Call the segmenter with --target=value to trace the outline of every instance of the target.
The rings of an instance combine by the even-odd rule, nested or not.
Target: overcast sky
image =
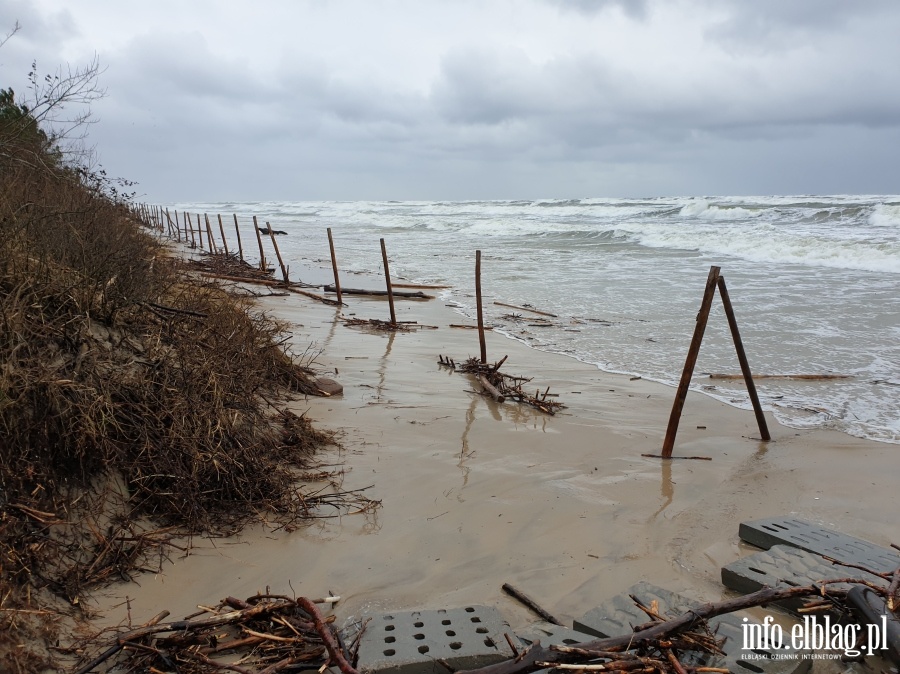
[[[0,28],[4,34],[18,21],[22,29],[0,49],[0,85],[25,94],[25,77],[35,59],[41,73],[88,62],[96,52],[105,69],[100,82],[108,94],[93,107],[100,120],[90,132],[107,172],[137,181],[149,201],[561,198],[619,196],[900,193],[900,3],[896,0],[312,0],[103,2],[95,0],[0,0]]]

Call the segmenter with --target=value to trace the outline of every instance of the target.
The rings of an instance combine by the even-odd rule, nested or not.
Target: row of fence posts
[[[644,454],[649,457],[671,459],[678,427],[710,313],[716,289],[721,298],[743,377],[754,412],[762,441],[771,439],[738,327],[734,311],[720,267],[711,266],[684,367],[677,389],[660,455]],[[195,231],[190,213],[183,212],[180,219],[177,209],[172,219],[168,209],[141,204],[137,208],[137,214],[142,223],[187,244],[189,234],[191,247],[204,246],[200,215],[196,214],[197,227]],[[487,357],[481,283],[481,250],[476,250],[475,267],[475,278],[477,325],[481,363],[487,363]],[[385,241],[382,237],[380,243],[391,324],[397,325],[394,298]],[[342,294],[331,227],[327,231],[336,294],[339,306],[343,305]],[[270,223],[266,222],[266,229],[274,248],[285,283],[289,283],[288,274]],[[253,224],[259,248],[261,270],[267,269],[261,231],[256,216],[252,216]],[[209,251],[217,254],[218,250],[208,215],[204,216]],[[237,215],[233,216],[240,260],[245,261]],[[217,215],[224,254],[229,254],[222,218]],[[682,457],[687,458],[708,458],[704,457]]]
[[[137,207],[137,215],[144,224],[162,233],[167,233],[171,238],[195,248],[206,249],[215,254],[219,253],[219,246],[214,235],[208,214],[204,214],[202,224],[200,213],[196,214],[196,229],[194,225],[192,213],[174,211],[174,219],[168,209],[157,206],[148,206],[143,204]],[[266,221],[265,230],[269,236],[285,283],[289,283],[289,269],[285,264],[270,223]],[[252,216],[253,225],[259,250],[260,270],[267,270],[266,258],[262,239],[263,230],[259,226],[257,216]],[[217,214],[218,227],[221,239],[221,248],[225,255],[230,255],[224,225],[221,214]],[[234,225],[238,246],[239,259],[244,262],[244,252],[237,214],[233,214]],[[204,242],[204,230],[206,234],[206,242]]]

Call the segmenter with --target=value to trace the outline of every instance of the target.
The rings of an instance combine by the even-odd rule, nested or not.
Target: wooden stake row
[[[771,439],[740,334],[731,300],[720,267],[711,266],[688,352],[671,411],[660,458],[671,459],[679,424],[715,294],[718,289],[724,308],[730,331],[762,440],[767,442]],[[177,210],[173,221],[167,210],[141,205],[138,209],[138,215],[147,226],[163,232],[166,227],[170,236],[174,235],[181,241],[182,231]],[[476,250],[475,269],[475,281],[480,360],[483,365],[487,362],[481,279],[481,250]],[[390,325],[397,325],[393,290],[385,241],[382,237],[380,243],[390,315]],[[332,231],[327,228],[335,289],[340,307],[343,302]],[[266,221],[266,229],[274,248],[285,284],[289,282],[288,270],[281,255],[271,224]],[[253,223],[260,254],[260,269],[266,269],[266,259],[257,217],[253,215]],[[204,216],[208,246],[214,254],[218,251],[208,216]],[[191,236],[191,246],[196,247],[195,231],[189,214],[184,213],[183,217],[186,242],[188,229]],[[243,262],[243,252],[237,216],[233,215],[240,257]],[[225,255],[229,254],[221,216],[217,217]],[[197,213],[197,235],[202,248],[204,245],[200,217]]]

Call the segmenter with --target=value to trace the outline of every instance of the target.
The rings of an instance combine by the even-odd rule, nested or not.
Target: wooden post
[[[180,231],[177,226],[173,221],[169,212],[169,210],[166,206],[165,212],[168,223],[169,223],[170,231],[171,233],[173,230],[179,242],[181,240]]]
[[[218,253],[217,246],[215,242],[214,237],[208,216],[208,214],[204,214],[205,225],[208,237],[209,249],[211,253],[216,254]]]
[[[239,254],[241,262],[245,261],[244,260],[241,237],[238,224],[238,220],[236,214],[233,214],[234,221],[237,239],[239,247]]]
[[[217,216],[220,232],[222,238],[225,255],[228,256],[229,252],[225,235],[221,214],[217,214]]]
[[[333,269],[334,281],[338,304],[342,306],[342,297],[337,264],[331,228],[327,228],[327,235],[329,243],[332,265]]]
[[[197,230],[199,239],[200,247],[204,249],[203,235],[200,217],[199,212],[197,215]]]
[[[180,242],[180,232],[175,225],[170,215],[168,207],[165,210],[165,214],[168,225],[170,236],[177,235],[177,238]]]
[[[254,214],[253,218],[253,222],[260,253],[260,269],[264,271],[266,270],[265,258],[261,236],[258,225],[257,218]]]
[[[391,321],[392,324],[396,324],[396,320],[392,288],[389,269],[388,260],[384,239],[381,237],[380,242],[383,260],[384,269],[389,305]]]
[[[196,249],[196,240],[193,225],[193,221],[189,213],[185,212],[184,214],[185,226],[190,229],[191,241],[191,247]]]
[[[289,283],[288,273],[283,262],[272,227],[267,220],[266,225],[268,230],[282,273],[285,284]]]
[[[487,364],[486,345],[484,327],[482,303],[481,278],[481,251],[476,249],[475,283],[476,289],[477,319],[479,338],[481,364]]]
[[[744,349],[733,309],[723,276],[719,276],[717,283],[720,296],[722,300],[740,365],[743,376],[754,411],[762,440],[767,442],[771,439],[763,411],[757,393],[746,354]]]
[[[696,318],[695,328],[681,378],[678,386],[663,445],[662,458],[671,458],[680,419],[708,319],[720,272],[720,268],[716,266],[711,266],[699,312]]]

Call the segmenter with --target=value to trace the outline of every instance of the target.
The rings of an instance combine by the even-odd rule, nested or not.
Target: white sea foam
[[[723,206],[711,204],[707,201],[703,199],[697,199],[685,204],[680,210],[680,215],[684,217],[696,217],[711,220],[741,220],[749,218],[755,218],[762,215],[762,210],[754,210],[739,206]]]
[[[887,227],[900,229],[900,203],[889,204],[879,203],[873,209],[868,219],[869,224],[879,227]]]

